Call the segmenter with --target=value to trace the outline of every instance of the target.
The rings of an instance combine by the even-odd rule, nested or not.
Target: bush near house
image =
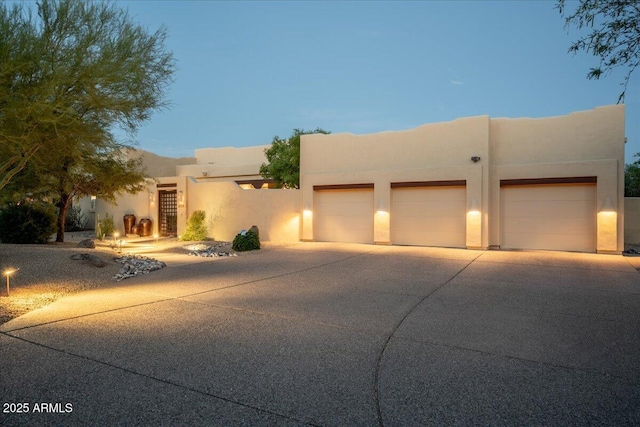
[[[72,206],[68,208],[65,220],[65,232],[70,232],[84,230],[86,227],[87,219],[80,206]]]
[[[107,235],[112,235],[115,231],[115,224],[112,215],[111,217],[107,212],[104,219],[100,220],[98,215],[98,220],[97,220],[95,233],[97,238],[102,241]]]
[[[234,239],[232,243],[232,249],[239,252],[260,249],[260,242],[258,233],[255,231],[249,230],[251,231],[244,231],[238,234]]]
[[[206,212],[202,210],[195,210],[189,218],[187,223],[187,227],[185,231],[181,236],[180,240],[187,241],[197,241],[206,240],[208,236],[207,228],[205,223],[206,217]]]
[[[32,244],[42,244],[47,243],[48,239],[56,232],[57,228],[56,224],[57,218],[55,207],[47,204],[35,202],[23,202],[16,204],[9,204],[0,210],[0,242],[5,243]]]

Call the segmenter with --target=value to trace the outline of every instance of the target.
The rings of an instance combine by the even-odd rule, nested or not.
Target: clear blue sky
[[[412,128],[422,124],[478,115],[497,117],[538,117],[553,116],[615,103],[621,90],[622,70],[596,81],[585,79],[590,66],[597,66],[597,59],[587,54],[568,55],[569,43],[580,34],[573,28],[567,33],[553,1],[486,1],[336,2],[307,1],[227,2],[199,1],[119,1],[138,22],[153,30],[164,24],[169,32],[168,46],[178,63],[176,80],[169,90],[170,109],[154,115],[136,136],[141,148],[169,157],[191,156],[196,148],[269,144],[275,134],[286,138],[294,128],[313,129],[320,127],[335,133],[348,132],[359,134]],[[635,119],[640,109],[640,69],[632,78],[627,94],[627,163],[640,148],[640,127]]]

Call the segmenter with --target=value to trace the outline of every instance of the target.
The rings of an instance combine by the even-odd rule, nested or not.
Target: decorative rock
[[[166,267],[165,263],[152,258],[136,255],[122,255],[124,256],[114,258],[114,261],[123,264],[121,271],[112,277],[118,281],[119,281],[142,274],[145,274]]]
[[[70,257],[71,259],[76,260],[81,260],[86,261],[93,266],[101,268],[106,266],[107,264],[103,259],[96,255],[84,253],[80,254],[75,254]]]
[[[184,249],[189,251],[188,255],[192,256],[205,257],[236,257],[238,254],[229,251],[219,250],[224,246],[228,246],[228,244],[219,244],[215,246],[212,246],[200,243],[201,244],[194,244],[185,246]]]
[[[93,240],[91,239],[85,239],[81,241],[75,246],[82,248],[89,248],[93,249],[95,248],[95,244]]]
[[[256,225],[252,225],[252,227],[248,230],[255,233],[258,237],[259,240],[259,230],[257,226]]]

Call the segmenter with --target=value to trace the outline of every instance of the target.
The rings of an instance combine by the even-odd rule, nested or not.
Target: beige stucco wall
[[[287,243],[299,241],[299,232],[301,211],[299,190],[272,189],[266,190],[243,190],[234,182],[198,182],[193,179],[188,179],[188,187],[187,208],[189,213],[198,210],[204,210],[207,215],[207,223],[210,237],[220,241],[231,241],[243,229],[249,229],[253,224],[259,228],[261,241],[276,243]]]
[[[163,189],[174,190],[183,194],[183,200],[186,200],[187,188],[187,177],[160,177],[149,181],[146,189],[134,195],[128,194],[121,194],[117,199],[116,203],[112,203],[98,199],[96,209],[96,216],[102,219],[107,213],[113,216],[116,229],[122,236],[124,230],[123,216],[128,214],[132,214],[136,216],[136,225],[142,218],[151,219],[152,223],[152,234],[158,233],[158,191]],[[186,203],[178,204],[178,226],[177,230],[178,234],[182,233],[186,227],[187,211]],[[158,185],[171,185],[171,187],[158,187]]]
[[[625,198],[624,212],[625,222],[624,237],[625,243],[640,244],[640,198],[630,197]]]
[[[266,162],[266,158],[264,152],[271,145],[262,145],[260,146],[244,147],[238,148],[232,147],[212,148],[196,149],[195,154],[196,162],[190,164],[180,165],[176,168],[176,175],[183,176],[191,176],[203,181],[222,181],[232,179],[260,179],[259,170],[261,164]]]
[[[135,150],[129,153],[129,158],[137,158],[142,157],[143,161],[143,166],[148,176],[154,177],[176,176],[176,169],[179,165],[192,164],[197,160],[193,157],[172,158],[168,157],[160,156],[150,152],[142,150]]]
[[[617,214],[612,224],[609,215],[606,220],[598,219],[598,252],[618,252],[623,250],[624,198],[624,105],[613,105],[556,117],[537,119],[494,119],[484,116],[458,119],[450,122],[429,124],[410,130],[363,135],[339,134],[301,136],[301,178],[302,204],[307,211],[302,224],[302,240],[313,240],[313,187],[319,185],[374,183],[374,206],[390,207],[390,184],[394,182],[460,180],[466,180],[467,206],[477,205],[481,216],[467,223],[467,247],[500,246],[500,180],[509,179],[576,177],[596,176],[598,205],[602,205],[607,197],[611,199]],[[390,223],[388,214],[384,221],[376,220],[374,234],[376,243],[389,243]],[[470,159],[473,155],[481,158],[476,164]]]
[[[301,140],[301,185],[303,204],[308,211],[313,211],[313,185],[374,183],[374,206],[388,211],[391,204],[391,191],[390,186],[392,182],[467,180],[467,206],[475,200],[480,208],[488,203],[486,186],[488,169],[481,160],[475,164],[470,158],[476,156],[486,160],[489,153],[489,116],[480,116],[458,119],[450,122],[429,124],[405,131],[385,132],[369,135],[335,134],[324,135],[320,134],[304,135]],[[468,247],[488,246],[486,216],[484,215],[468,233]],[[390,216],[386,215],[382,219],[375,217],[374,242],[384,244],[390,242]],[[306,215],[303,223],[302,240],[313,240],[313,215]]]
[[[563,116],[536,119],[524,118],[508,119],[504,118],[492,119],[490,131],[491,167],[488,215],[490,219],[489,245],[500,245],[500,180],[510,179],[582,177],[597,176],[597,206],[599,210],[606,198],[610,198],[617,213],[615,226],[599,221],[598,251],[606,252],[621,252],[624,248],[624,176],[625,110],[623,105],[613,105],[573,113]]]

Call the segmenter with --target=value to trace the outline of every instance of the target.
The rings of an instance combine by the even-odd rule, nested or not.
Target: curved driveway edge
[[[274,247],[237,257],[199,260],[171,258],[168,268],[103,289],[73,295],[0,326],[0,394],[4,410],[0,417],[1,425],[300,425],[585,424],[636,425],[640,423],[640,274],[625,257],[547,252],[489,252],[430,248],[307,243],[285,247]]]

